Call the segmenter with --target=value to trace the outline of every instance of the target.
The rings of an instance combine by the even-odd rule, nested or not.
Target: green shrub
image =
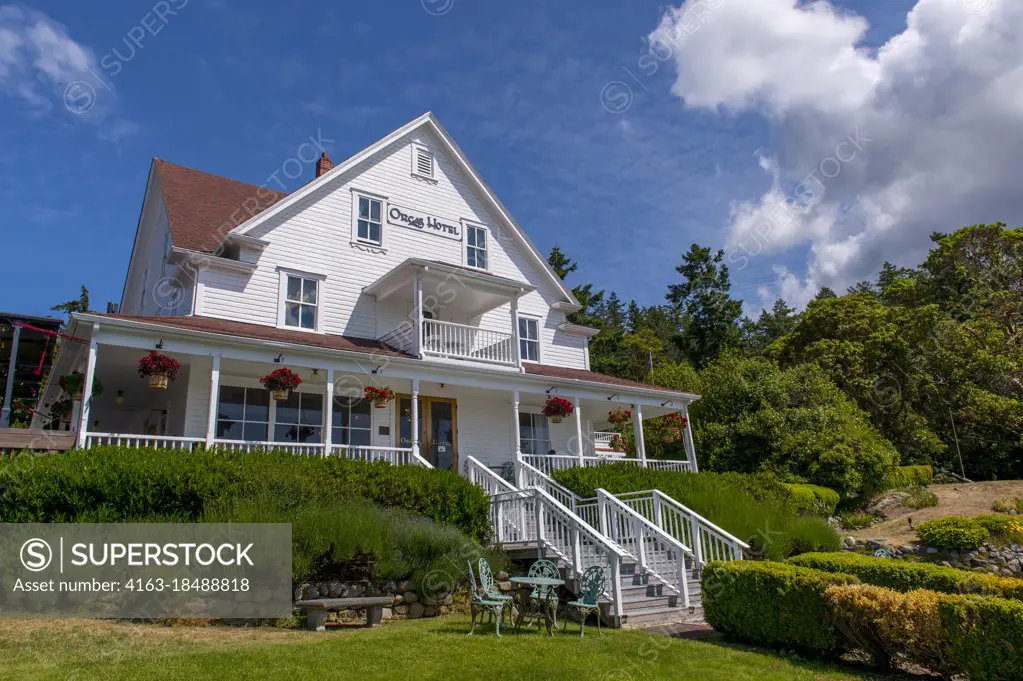
[[[914,466],[898,466],[890,470],[886,476],[884,482],[884,489],[893,489],[917,486],[927,486],[932,484],[934,476],[933,466],[925,465],[916,465]]]
[[[942,622],[949,639],[947,656],[953,668],[966,675],[973,681],[1000,681],[1017,680],[1023,677],[1023,603],[993,597],[975,596],[939,596]]]
[[[1018,543],[1023,543],[1023,520],[1011,516],[988,514],[973,517],[974,521],[989,532],[992,542],[997,544]]]
[[[907,489],[909,496],[902,500],[901,505],[908,508],[918,509],[937,506],[939,500],[936,494],[921,486],[918,486]]]
[[[839,514],[840,525],[843,529],[850,530],[857,530],[864,529],[873,525],[876,521],[875,516],[864,512],[843,512]]]
[[[928,563],[919,563],[879,558],[852,553],[807,553],[788,559],[787,564],[828,572],[854,575],[865,583],[902,592],[908,592],[920,589],[953,594],[981,594],[1023,600],[1023,580],[970,572]]]
[[[827,517],[833,514],[840,500],[839,494],[833,490],[820,486],[808,484],[785,484],[793,503],[798,511],[810,513],[818,516]]]
[[[706,619],[716,630],[736,639],[758,645],[781,646],[815,654],[835,654],[841,649],[841,640],[832,623],[824,593],[831,586],[857,583],[855,576],[833,574],[772,562],[735,561],[727,563],[709,563],[704,570],[702,581],[702,598]]]
[[[1023,498],[1016,497],[1011,499],[995,500],[992,505],[992,510],[993,510],[999,513],[1006,513],[1023,514]]]
[[[642,468],[631,464],[618,463],[586,468],[573,468],[556,471],[554,477],[562,484],[583,497],[595,497],[597,488],[602,488],[613,494],[657,489],[685,505],[770,558],[779,559],[805,551],[837,550],[841,542],[836,532],[822,519],[798,515],[789,490],[773,476],[765,474],[715,473],[683,473]]]
[[[410,579],[417,591],[452,591],[463,576],[465,562],[487,554],[496,570],[501,568],[500,557],[488,554],[479,544],[452,527],[439,525],[431,520],[397,509],[385,509],[363,501],[297,501],[265,492],[252,497],[226,496],[210,502],[202,518],[203,522],[286,523],[292,524],[292,572],[294,582],[334,580],[344,575],[349,563],[368,554],[371,558],[371,579],[378,582],[390,580]]]
[[[974,519],[962,516],[946,516],[921,523],[916,529],[919,536],[924,543],[940,550],[953,551],[973,550],[979,547],[989,539],[990,533]]]
[[[453,526],[479,542],[486,543],[490,538],[489,500],[484,492],[454,472],[425,468],[291,455],[283,452],[236,453],[103,447],[36,457],[19,456],[0,464],[0,522],[64,522],[87,516],[113,522],[143,518],[192,522],[201,516],[207,503],[226,494],[246,498],[263,494],[296,501],[334,501],[364,498],[380,505],[402,509]]]

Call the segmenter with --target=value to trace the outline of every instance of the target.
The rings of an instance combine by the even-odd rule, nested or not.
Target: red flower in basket
[[[181,366],[177,360],[152,350],[148,355],[140,359],[137,367],[140,377],[149,378],[149,384],[151,389],[166,389],[170,380],[175,380],[178,376]]]
[[[378,408],[386,408],[389,402],[395,398],[395,394],[391,388],[383,387],[367,386],[364,390],[364,398],[373,402],[374,406]]]
[[[280,401],[288,399],[291,391],[296,389],[302,383],[302,379],[294,372],[287,368],[281,368],[274,371],[260,379],[265,388],[271,391],[275,400]]]
[[[554,423],[560,423],[564,417],[574,413],[574,407],[569,400],[557,396],[547,397],[542,413],[546,416]]]
[[[623,427],[631,422],[632,418],[632,410],[625,410],[617,409],[608,413],[608,422],[614,426],[619,427]]]

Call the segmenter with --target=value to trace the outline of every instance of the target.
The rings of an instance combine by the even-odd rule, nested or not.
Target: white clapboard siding
[[[272,325],[277,323],[280,268],[292,269],[326,277],[321,289],[321,331],[375,339],[406,318],[407,308],[395,303],[379,304],[361,290],[410,257],[428,259],[460,265],[464,262],[464,243],[385,223],[383,227],[383,253],[372,253],[352,246],[353,189],[388,197],[389,202],[453,221],[464,219],[489,227],[488,255],[491,274],[530,283],[538,287],[519,301],[520,312],[541,318],[543,362],[585,369],[585,340],[556,332],[554,327],[564,321],[564,314],[550,311],[550,304],[559,298],[555,285],[519,248],[505,228],[487,211],[479,197],[441,149],[440,141],[423,128],[397,141],[308,198],[259,227],[252,235],[269,241],[256,270],[251,275],[210,268],[202,272],[201,315]],[[410,174],[413,141],[426,145],[435,154],[435,181],[428,181]],[[507,332],[513,327],[508,304],[483,316],[479,323],[484,328]]]

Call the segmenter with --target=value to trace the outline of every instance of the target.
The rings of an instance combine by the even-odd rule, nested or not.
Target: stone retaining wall
[[[872,554],[878,550],[885,550],[897,559],[934,563],[955,568],[1009,577],[1023,577],[1023,546],[1014,543],[1006,546],[986,544],[973,551],[942,551],[919,543],[896,546],[888,544],[882,539],[856,539],[847,536],[843,541],[843,551]]]

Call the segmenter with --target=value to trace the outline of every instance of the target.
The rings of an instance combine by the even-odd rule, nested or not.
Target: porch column
[[[333,419],[333,405],[334,383],[335,377],[333,368],[330,368],[326,370],[324,424],[324,433],[323,437],[324,447],[324,455],[328,457],[331,453]]]
[[[418,379],[411,379],[411,405],[410,424],[413,454],[414,452],[414,458],[421,456],[420,452],[419,429],[419,406],[418,402],[420,385]]]
[[[222,354],[212,354],[211,378],[208,417],[206,435],[206,447],[211,448],[214,446],[216,434],[216,424],[219,399],[219,390],[221,363]]]
[[[581,414],[581,398],[577,396],[574,400],[574,410],[576,426],[576,430],[579,450],[578,454],[579,466],[582,467],[585,465],[584,458],[585,453],[584,448],[583,432]]]
[[[86,369],[84,379],[83,394],[81,404],[81,410],[76,438],[76,448],[84,448],[90,421],[91,404],[93,393],[93,386],[97,356],[99,325],[93,324],[87,359]]]
[[[515,364],[521,369],[521,358],[520,341],[518,317],[518,294],[511,301],[511,318],[513,329],[513,357],[516,359]]]
[[[0,427],[9,427],[11,418],[12,410],[13,389],[15,381],[16,365],[22,328],[20,324],[14,325],[14,330],[8,369],[4,393],[4,398],[2,410],[0,413]]]
[[[686,419],[686,425],[684,431],[684,445],[690,466],[692,472],[698,472],[698,466],[696,457],[694,440],[692,434],[691,423],[689,419],[688,404],[683,407],[682,411],[683,415]]]
[[[646,465],[646,455],[643,428],[642,406],[636,403],[633,413],[633,423],[634,423],[636,455],[641,462],[644,468]]]
[[[518,465],[522,457],[519,426],[520,391],[513,391],[512,400],[511,425],[511,439],[512,451],[514,458],[515,469],[516,487],[521,487],[521,483],[519,473],[520,466]]]
[[[417,357],[422,358],[423,356],[422,348],[423,328],[423,314],[422,305],[423,301],[422,284],[422,271],[417,269],[415,274],[414,285],[413,308],[414,325],[413,334],[413,343],[412,354]]]

